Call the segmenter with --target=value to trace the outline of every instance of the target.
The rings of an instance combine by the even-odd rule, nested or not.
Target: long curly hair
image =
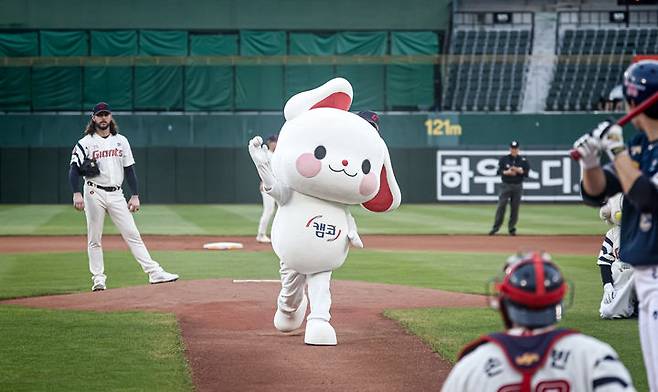
[[[93,117],[88,124],[85,129],[84,134],[89,135],[93,135],[96,131],[96,124],[93,120]],[[110,132],[112,135],[116,135],[118,133],[119,129],[114,119],[112,119],[109,126]]]

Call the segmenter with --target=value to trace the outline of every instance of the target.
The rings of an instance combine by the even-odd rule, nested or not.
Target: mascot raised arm
[[[272,227],[272,246],[280,261],[281,290],[278,298],[274,324],[279,331],[289,332],[302,326],[308,303],[310,308],[303,342],[310,345],[337,345],[336,333],[330,322],[331,293],[330,284],[332,271],[340,267],[347,257],[349,246],[363,247],[355,221],[347,206],[360,204],[372,212],[386,212],[399,207],[401,197],[391,164],[387,146],[379,134],[376,123],[348,111],[352,102],[353,90],[349,82],[342,78],[336,78],[315,89],[299,93],[289,99],[284,108],[285,123],[280,131],[277,148],[270,158],[260,135],[249,141],[249,151],[264,185],[265,192],[272,196],[279,205]]]

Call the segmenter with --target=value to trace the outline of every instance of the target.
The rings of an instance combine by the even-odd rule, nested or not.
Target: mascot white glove
[[[615,297],[615,290],[613,284],[609,283],[606,283],[603,288],[604,288],[604,292],[603,301],[605,304],[609,304],[612,302]]]
[[[359,236],[357,231],[357,227],[354,219],[351,214],[348,214],[348,222],[349,230],[347,236],[350,241],[350,243],[354,246],[358,248],[363,248],[364,246],[362,241]]]
[[[271,166],[270,156],[268,152],[267,144],[263,144],[263,140],[259,135],[250,140],[248,147],[250,155],[257,169],[258,173],[262,180],[265,189],[268,190],[272,189],[276,181]]]

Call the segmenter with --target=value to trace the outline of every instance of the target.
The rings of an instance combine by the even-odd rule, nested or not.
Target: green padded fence
[[[428,109],[433,105],[435,96],[434,65],[421,65],[405,64],[403,65],[391,65],[387,67],[386,80],[386,94],[388,106],[393,108],[414,109],[418,107]],[[391,55],[429,55],[440,53],[438,38],[436,34],[431,32],[391,32]]]
[[[134,148],[135,166],[140,186],[140,199],[146,203],[260,203],[259,178],[246,148],[190,147]],[[0,148],[0,203],[71,203],[72,197],[67,178],[71,148],[36,148]],[[420,149],[391,149],[391,157],[399,184],[406,202],[433,202],[436,188],[435,149]],[[423,167],[423,175],[417,175],[418,167]],[[124,183],[124,194],[129,195],[128,189]]]
[[[91,56],[135,56],[139,54],[138,37],[137,31],[133,30],[119,30],[115,31],[90,31],[91,49]]]
[[[333,65],[287,65],[285,74],[286,88],[285,98],[287,99],[299,92],[308,89],[308,86],[318,86],[335,76],[335,70]],[[289,54],[297,56],[331,56],[336,54],[336,34],[298,33],[290,33],[289,38],[290,45],[289,50]]]
[[[271,65],[259,66],[245,65],[236,67],[236,87],[235,108],[239,110],[281,110],[284,97],[284,67],[280,65]],[[240,31],[240,56],[278,56],[285,55],[287,51],[286,38],[285,32],[251,31]]]
[[[38,32],[26,32],[24,33],[0,33],[0,57],[21,57],[38,56],[39,52],[38,41],[39,43]]]
[[[87,32],[83,31],[41,31],[39,35],[40,37],[40,56],[85,56],[89,55],[89,45]]]
[[[377,56],[436,56],[439,52],[437,32],[348,31],[331,33],[246,30],[239,33],[208,33],[177,30],[125,30],[55,31],[46,30],[38,32],[0,33],[0,57],[50,59],[48,63],[16,62],[0,67],[0,111],[85,111],[97,101],[107,101],[118,110],[177,111],[280,111],[288,98],[296,93],[319,85],[336,76],[343,76],[352,82],[354,89],[353,107],[363,109],[427,109],[434,104],[435,78],[433,65],[405,64],[384,65],[386,59],[377,64]],[[336,60],[340,58],[352,58],[352,65]],[[226,65],[216,63],[221,58],[228,59]],[[248,59],[254,63],[243,64]]]
[[[185,67],[185,111],[227,111],[233,109],[234,96],[234,69],[230,66],[210,66],[199,65]],[[238,54],[238,34],[208,34],[206,35],[190,35],[190,56],[230,56]]]
[[[259,202],[258,177],[247,151],[247,141],[257,134],[265,137],[278,131],[283,123],[282,113],[259,114],[208,115],[202,114],[176,115],[116,115],[120,130],[129,139],[135,156],[141,195],[146,203],[206,203]],[[381,133],[388,146],[395,171],[406,202],[433,202],[436,196],[436,150],[506,149],[510,140],[520,140],[522,150],[539,149],[543,150],[568,149],[576,138],[605,118],[605,114],[532,115],[510,114],[486,115],[469,114],[460,116],[448,113],[419,113],[396,115],[383,113],[381,119]],[[71,150],[89,120],[88,115],[0,114],[0,203],[71,203],[67,175]],[[428,125],[444,130],[461,125],[460,135],[428,135]],[[627,137],[634,135],[632,127],[628,126]]]

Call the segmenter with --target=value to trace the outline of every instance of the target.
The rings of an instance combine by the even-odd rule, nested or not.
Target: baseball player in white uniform
[[[630,375],[615,351],[609,345],[589,336],[567,329],[558,329],[555,324],[560,320],[563,311],[562,302],[567,287],[558,267],[550,261],[548,255],[536,252],[517,257],[506,265],[503,277],[497,280],[495,286],[496,295],[491,299],[492,305],[500,311],[507,331],[482,337],[467,346],[460,355],[459,361],[452,370],[443,386],[442,391],[459,392],[535,392],[546,391],[559,392],[580,391],[635,391]]]
[[[266,243],[270,243],[271,239],[267,235],[268,226],[274,215],[276,208],[276,200],[264,190],[263,182],[261,180],[259,188],[262,197],[263,207],[263,211],[259,222],[258,233],[256,238],[257,242]],[[277,135],[270,135],[266,141],[268,158],[271,160],[272,154],[275,151],[278,139]]]
[[[633,270],[631,266],[619,259],[621,213],[623,202],[623,193],[618,193],[607,202],[600,210],[600,219],[613,226],[605,235],[597,261],[599,266],[604,290],[600,308],[600,317],[604,319],[627,318],[636,315],[637,302],[633,277]]]
[[[92,291],[101,291],[106,289],[106,279],[101,241],[104,220],[106,212],[119,230],[124,240],[145,273],[149,274],[149,282],[153,284],[176,281],[180,276],[165,271],[150,255],[142,240],[131,213],[139,210],[140,206],[136,177],[133,166],[135,162],[128,140],[118,133],[116,124],[112,117],[111,110],[107,103],[101,102],[94,106],[91,120],[85,131],[85,135],[73,148],[70,166],[69,178],[72,191],[74,207],[78,210],[84,210],[87,222],[89,268],[92,275]],[[134,194],[127,203],[121,191],[124,175]],[[83,192],[80,192],[79,180],[82,175],[84,181]]]

